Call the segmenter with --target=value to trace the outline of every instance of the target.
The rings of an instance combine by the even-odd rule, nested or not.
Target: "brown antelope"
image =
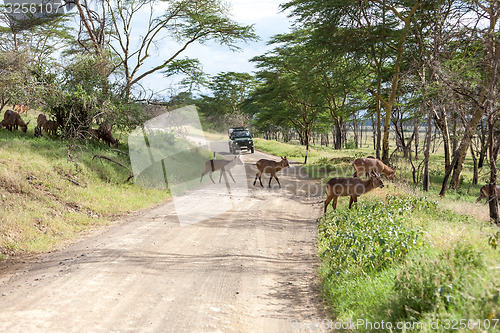
[[[219,183],[221,183],[221,179],[224,172],[228,172],[234,182],[236,183],[230,171],[231,168],[237,165],[243,165],[243,163],[239,157],[236,157],[232,160],[216,160],[212,159],[206,162],[205,161],[204,170],[201,175],[200,182],[201,183],[203,178],[205,174],[209,172],[209,176],[213,183],[215,183],[212,177],[212,174],[214,171],[221,170],[220,173]]]
[[[98,128],[97,131],[98,138],[102,140],[104,142],[108,144],[108,146],[112,146],[117,147],[119,142],[119,140],[114,138],[112,135],[112,130],[113,124],[111,123],[101,123]]]
[[[4,119],[0,122],[0,127],[6,127],[10,132],[14,129],[18,129],[20,126],[20,128],[25,134],[27,131],[27,125],[28,125],[30,121],[26,123],[24,122],[19,114],[20,113],[15,112],[11,110],[7,110],[4,115]]]
[[[486,198],[486,200],[485,204],[488,203],[490,197],[489,184],[485,185],[480,189],[480,195],[476,201],[476,204],[484,198]],[[500,204],[500,186],[496,186],[496,189],[497,197]]]
[[[20,104],[16,104],[18,105],[14,105],[13,109],[15,110],[13,111],[18,111],[20,114],[25,113],[26,117],[28,114],[29,107],[28,105]]]
[[[374,170],[377,174],[386,176],[387,179],[393,181],[395,178],[396,171],[384,164],[381,160],[374,158],[370,157],[366,158],[359,158],[353,161],[353,165],[356,171],[352,177],[359,177],[363,175],[369,175]]]
[[[58,122],[53,120],[47,120],[44,125],[44,128],[48,134],[57,135],[57,130],[59,126]]]
[[[277,172],[284,168],[289,167],[289,163],[286,157],[281,157],[281,161],[277,162],[272,160],[262,159],[257,162],[256,165],[259,171],[256,175],[253,185],[255,186],[257,178],[258,178],[262,187],[263,185],[261,179],[262,173],[267,173],[271,174],[269,182],[269,187],[271,187],[271,182],[274,176],[278,183],[280,188],[281,188],[280,182],[276,175],[276,171]]]
[[[35,136],[39,136],[42,135],[42,130],[45,126],[48,120],[45,114],[40,113],[37,118],[37,125],[35,128]]]
[[[333,198],[332,206],[335,211],[337,205],[338,197],[343,196],[350,196],[349,209],[353,203],[357,202],[357,198],[363,194],[368,192],[377,187],[383,188],[384,185],[379,175],[373,171],[370,174],[370,179],[366,180],[362,180],[358,178],[333,178],[328,181],[325,186],[327,197],[324,204],[324,213],[326,213],[328,205]]]

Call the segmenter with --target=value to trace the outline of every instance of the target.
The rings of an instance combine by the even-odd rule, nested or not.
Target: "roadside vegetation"
[[[130,164],[128,156],[112,150],[106,145],[98,143],[76,143],[72,147],[60,139],[44,136],[36,139],[31,133],[11,132],[0,130],[0,203],[2,214],[0,214],[0,261],[9,257],[50,251],[60,247],[64,243],[95,227],[105,225],[135,211],[150,207],[163,201],[169,196],[167,191],[141,188],[126,180],[130,175]],[[127,147],[121,143],[117,149],[127,152]],[[99,156],[107,157],[123,165],[119,165]]]
[[[130,176],[130,161],[127,155],[96,142],[102,140],[124,152],[128,151],[125,133],[168,110],[188,105],[175,95],[183,95],[182,89],[199,85],[190,78],[199,77],[201,82],[205,81],[198,59],[184,57],[185,51],[191,44],[213,42],[238,51],[240,42],[258,40],[252,25],[242,25],[232,19],[224,1],[199,2],[195,1],[110,1],[94,2],[85,0],[75,6],[67,5],[67,10],[45,11],[25,3],[20,11],[16,11],[12,3],[0,4],[0,121],[0,206],[0,260],[15,255],[48,251],[90,227],[105,224],[118,216],[159,203],[169,195],[165,190],[146,190],[127,181]],[[192,74],[170,92],[153,92],[146,89],[143,81],[153,75],[168,78],[181,73]],[[154,52],[161,44],[175,39],[176,49],[170,49],[170,54]],[[146,26],[139,12],[149,14],[151,21]],[[35,8],[43,11],[33,16]],[[18,126],[21,131],[8,132]],[[20,111],[16,115],[8,110]]]
[[[332,211],[330,206],[326,215],[318,221],[318,253],[321,259],[319,271],[323,294],[332,311],[332,315],[339,324],[364,320],[364,324],[356,327],[355,331],[389,331],[387,322],[392,326],[393,331],[403,331],[396,326],[406,327],[407,331],[440,332],[456,331],[462,325],[461,331],[497,331],[500,327],[500,277],[498,270],[500,231],[489,219],[487,205],[473,203],[479,194],[479,186],[470,185],[470,168],[465,167],[461,190],[451,191],[446,198],[439,197],[439,186],[431,186],[430,192],[424,192],[411,182],[411,172],[400,169],[395,183],[385,181],[386,186],[361,197],[354,209],[348,209],[348,198],[340,198],[337,210]],[[325,182],[332,177],[351,177],[353,172],[352,162],[355,158],[368,155],[369,150],[359,149],[336,150],[314,145],[310,150],[311,162],[303,166],[310,176]],[[256,143],[257,149],[279,155],[287,154],[297,161],[303,161],[305,152],[302,146],[258,139]],[[432,181],[438,184],[442,181],[442,174],[436,171]],[[432,156],[431,160],[438,166],[438,156]],[[440,321],[437,329],[428,325]],[[382,321],[386,323],[386,327],[379,326]]]
[[[340,200],[337,212],[329,212],[320,222],[318,242],[324,291],[337,320],[358,319],[397,321],[462,319],[487,320],[499,318],[498,248],[500,217],[496,193],[498,156],[500,152],[500,8],[499,1],[473,0],[406,1],[394,0],[341,1],[309,0],[285,1],[281,6],[293,22],[288,33],[276,35],[266,42],[272,48],[250,60],[257,69],[256,74],[229,72],[207,75],[198,59],[184,57],[186,49],[197,43],[220,44],[233,50],[258,39],[253,25],[242,25],[232,20],[226,1],[188,1],[174,0],[79,2],[74,11],[40,20],[12,19],[8,3],[0,7],[0,112],[15,106],[37,111],[25,116],[32,121],[27,134],[0,129],[0,260],[15,254],[48,251],[87,228],[108,223],[110,218],[159,203],[168,195],[164,190],[145,190],[127,183],[131,166],[127,156],[93,141],[92,135],[115,145],[114,135],[136,128],[146,120],[177,107],[196,104],[205,130],[227,131],[230,126],[245,126],[265,139],[255,139],[256,148],[303,163],[310,176],[324,182],[335,176],[353,176],[352,159],[372,155],[398,170],[395,183],[362,197],[355,210],[346,210],[346,200]],[[148,92],[145,78],[166,77],[166,87],[178,74],[183,78],[171,92]],[[52,137],[34,137],[33,124],[41,111],[55,128]],[[141,180],[150,184],[164,179],[165,167],[161,161],[162,168],[151,167],[151,177]],[[474,203],[481,185],[489,184],[488,205]],[[153,50],[174,39],[177,47],[157,55]],[[118,135],[120,151],[127,151],[127,141]],[[183,168],[185,160],[180,155],[175,168]],[[143,13],[150,16],[150,25],[144,25]],[[200,150],[199,163],[209,156]],[[186,174],[199,172],[187,167]]]

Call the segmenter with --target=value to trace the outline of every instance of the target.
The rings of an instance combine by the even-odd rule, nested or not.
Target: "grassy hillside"
[[[478,195],[480,185],[470,185],[471,165],[465,165],[462,189],[448,192],[446,198],[441,198],[437,195],[442,179],[443,168],[438,155],[432,155],[431,165],[433,186],[429,193],[423,193],[419,188],[412,185],[411,172],[405,167],[399,169],[397,181],[361,197],[355,209],[348,209],[348,198],[340,198],[337,211],[332,211],[330,206],[326,215],[319,220],[318,251],[321,261],[320,274],[324,297],[331,306],[332,316],[339,328],[342,323],[349,331],[372,332],[406,331],[439,332],[500,331],[500,277],[498,273],[500,230],[488,221],[488,206],[474,202]],[[350,150],[336,151],[323,147],[312,147],[311,162],[305,166],[311,176],[326,182],[330,177],[349,176],[353,174],[352,159],[373,153],[367,150]],[[257,139],[257,148],[279,155],[287,154],[293,159],[303,162],[303,147]]]
[[[67,142],[45,136],[40,138],[34,138],[32,125],[27,133],[9,132],[4,129],[0,130],[0,238],[0,260],[14,255],[46,252],[58,247],[65,241],[77,237],[79,233],[96,226],[108,224],[122,215],[158,204],[168,198],[168,192],[156,190],[146,190],[136,186],[131,182],[125,182],[130,174],[128,170],[104,159],[94,158],[94,155],[101,155],[112,159],[129,168],[130,164],[127,156],[110,150],[108,146],[96,143],[74,146],[69,150]],[[121,143],[118,149],[127,152],[127,147]]]

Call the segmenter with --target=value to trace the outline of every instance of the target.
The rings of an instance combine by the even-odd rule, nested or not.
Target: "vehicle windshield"
[[[237,131],[233,132],[232,136],[233,138],[237,138],[250,137],[250,132],[247,130],[243,130],[245,131]]]

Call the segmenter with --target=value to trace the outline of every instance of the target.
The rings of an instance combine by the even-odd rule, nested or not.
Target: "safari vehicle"
[[[229,139],[228,144],[230,153],[235,154],[237,150],[244,151],[249,151],[254,154],[254,143],[250,133],[249,129],[244,127],[234,127],[229,129],[228,133]]]

